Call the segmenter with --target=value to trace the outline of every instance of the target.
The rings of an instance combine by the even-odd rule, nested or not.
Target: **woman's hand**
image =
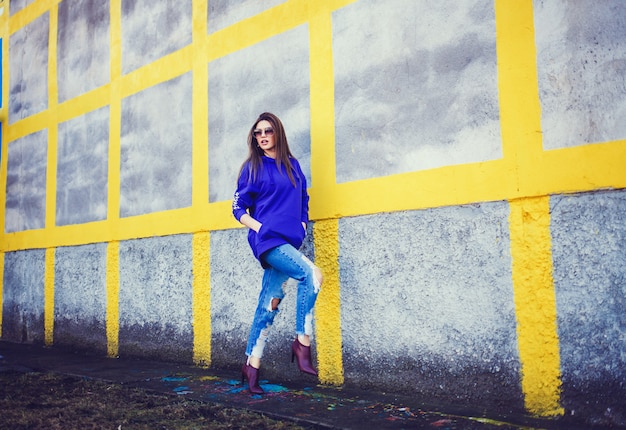
[[[246,214],[242,215],[239,221],[242,224],[258,233],[260,229],[262,224],[257,220],[253,218],[253,217],[246,213]]]

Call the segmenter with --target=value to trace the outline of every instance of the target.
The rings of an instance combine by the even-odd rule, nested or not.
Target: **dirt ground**
[[[118,384],[48,373],[0,372],[0,429],[112,429],[116,430],[145,429],[247,429],[311,430],[315,427],[304,427],[292,422],[275,420],[258,413],[189,400],[181,397],[150,392]]]

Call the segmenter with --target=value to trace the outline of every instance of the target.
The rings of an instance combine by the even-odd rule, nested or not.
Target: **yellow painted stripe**
[[[516,193],[509,193],[510,213],[509,217],[512,264],[512,274],[521,370],[521,382],[526,408],[531,413],[547,416],[564,414],[560,404],[561,393],[559,343],[557,328],[556,301],[552,273],[549,198],[545,194],[562,190],[562,186],[573,185],[572,179],[578,175],[565,173],[567,169],[580,169],[580,163],[553,165],[549,171],[542,165],[547,156],[542,147],[541,122],[541,109],[539,97],[532,0],[519,1],[513,9],[508,1],[498,0],[495,4],[497,39],[498,74],[501,124],[504,157],[515,166],[514,176],[519,199],[515,199]],[[565,182],[560,178],[564,175],[570,180]],[[619,152],[619,148],[613,145],[613,150]]]
[[[58,105],[58,121],[61,123],[80,116],[105,106],[109,104],[110,94],[110,84],[105,84],[105,85],[77,96]]]
[[[344,383],[342,352],[341,309],[339,268],[339,251],[338,220],[332,219],[315,222],[313,230],[315,251],[315,263],[323,272],[324,281],[316,303],[315,315],[316,335],[316,344],[319,378],[321,383],[340,385]]]
[[[524,161],[524,155],[537,159],[542,153],[541,140],[540,105],[538,84],[532,0],[524,0],[515,3],[514,8],[509,0],[497,0],[495,4],[496,24],[496,45],[501,129],[504,157],[513,159],[516,164]],[[533,170],[533,163],[522,166]],[[530,170],[516,176],[534,173]]]
[[[181,75],[192,69],[192,46],[188,46],[180,49],[134,71],[121,77],[122,87],[121,97],[127,97],[143,90]]]
[[[54,318],[54,284],[55,278],[54,274],[55,256],[55,248],[47,248],[45,254],[44,289],[44,343],[49,346],[53,344]]]
[[[210,279],[210,234],[207,232],[198,233],[193,236],[193,317],[194,343],[193,360],[197,365],[210,366],[211,362],[211,339],[212,335],[211,326],[211,302]]]
[[[526,409],[532,413],[545,416],[562,415],[564,411],[560,404],[560,362],[555,291],[553,283],[550,226],[549,197],[539,197],[522,199],[510,202],[510,230],[512,265],[512,275],[517,324],[518,343],[521,366],[521,379]]]
[[[208,63],[205,56],[207,48],[206,42],[207,26],[207,2],[203,0],[194,0],[192,4],[193,8],[192,18],[193,98],[192,102],[193,116],[193,131],[192,138],[193,156],[192,160],[193,165],[192,208],[205,208],[208,203],[209,150],[208,137]],[[193,235],[192,245],[193,295],[192,304],[194,343],[193,348],[193,360],[195,364],[203,366],[211,366],[211,339],[212,335],[211,316],[210,263],[210,232],[200,232]],[[202,229],[196,224],[197,231]]]
[[[332,46],[332,32],[331,11],[322,9],[310,18],[309,33],[311,50],[310,63],[311,86],[310,90],[311,106],[311,167],[312,185],[320,194],[311,197],[311,207],[322,208],[327,212],[332,212],[336,204],[334,196],[336,187],[335,169],[327,166],[335,166],[334,103],[334,80]],[[322,383],[341,385],[344,381],[342,354],[342,342],[340,304],[340,286],[338,260],[338,219],[328,219],[314,222],[313,231],[316,264],[323,271],[324,281],[316,305],[316,344],[319,378]]]
[[[119,291],[120,287],[119,272],[119,241],[108,242],[107,251],[106,274],[106,293],[107,297],[106,306],[106,325],[107,347],[107,353],[109,357],[116,357],[119,353]]]
[[[310,186],[312,217],[316,213],[333,214],[336,207],[336,171],[334,167],[336,163],[335,147],[334,76],[332,45],[332,31],[331,12],[323,11],[317,15],[312,17],[309,28],[310,46],[310,74],[311,86],[310,90],[311,108],[311,172],[312,178]]]

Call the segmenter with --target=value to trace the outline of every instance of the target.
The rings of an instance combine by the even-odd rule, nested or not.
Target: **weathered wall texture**
[[[551,199],[552,231],[553,235],[554,277],[558,316],[558,322],[561,354],[564,404],[585,404],[584,399],[591,397],[609,405],[613,402],[612,393],[621,393],[626,383],[626,230],[624,219],[626,211],[626,191],[576,195],[556,196]],[[606,413],[620,413],[619,410]]]
[[[346,378],[367,386],[382,386],[389,390],[410,386],[420,392],[437,397],[450,391],[450,384],[454,384],[455,395],[473,402],[496,401],[500,395],[514,403],[520,401],[519,371],[508,230],[508,207],[505,201],[450,208],[444,208],[342,219],[339,224],[340,242],[341,305],[349,312],[343,312],[341,321]]]
[[[496,159],[502,157],[498,107],[494,2],[485,1],[433,2],[399,1],[391,8],[385,1],[365,0],[347,6],[333,13],[333,54],[335,73],[335,112],[337,168],[337,182],[344,182],[449,165]]]
[[[490,1],[340,0],[331,2],[292,0],[185,1],[107,0],[14,0],[0,18],[3,47],[2,154],[0,168],[1,246],[0,335],[4,341],[44,343],[116,356],[139,356],[236,370],[241,364],[263,272],[248,248],[245,232],[231,216],[230,204],[238,170],[247,153],[246,136],[252,121],[262,111],[274,111],[285,123],[291,149],[301,162],[310,188],[312,221],[302,250],[324,270],[325,280],[316,308],[314,353],[322,383],[415,394],[436,401],[490,408],[495,406],[547,416],[567,413],[585,423],[626,425],[626,173],[626,3],[621,0]],[[288,284],[263,362],[267,378],[302,379],[288,355],[294,328],[294,284]]]

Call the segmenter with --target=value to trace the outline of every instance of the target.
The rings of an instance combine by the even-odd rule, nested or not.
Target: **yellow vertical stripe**
[[[119,292],[120,288],[119,271],[119,242],[113,241],[107,245],[106,278],[106,293],[107,297],[106,306],[106,322],[107,352],[109,357],[116,357],[119,352]]]
[[[47,248],[45,254],[44,285],[44,343],[49,346],[53,344],[54,318],[54,280],[55,248]]]
[[[210,366],[211,362],[211,339],[212,335],[211,326],[211,303],[210,280],[210,235],[208,232],[194,233],[192,245],[193,249],[193,316],[194,346],[193,357],[194,363],[201,365]]]
[[[510,225],[512,268],[512,274],[517,323],[518,344],[521,364],[521,379],[526,408],[529,412],[540,415],[562,415],[564,410],[560,407],[560,362],[555,291],[553,283],[550,226],[549,197],[538,197],[518,200],[510,202]]]
[[[506,0],[495,1],[496,24],[496,41],[498,76],[498,88],[504,159],[510,159],[516,163],[523,163],[520,167],[528,170],[516,175],[521,181],[527,175],[538,176],[534,168],[537,158],[542,155],[539,89],[538,84],[532,0],[518,1],[513,8],[512,3]],[[523,196],[525,190],[521,190]]]
[[[341,306],[339,269],[338,220],[331,219],[316,222],[313,228],[315,252],[315,263],[323,272],[324,281],[316,303],[315,317],[316,331],[316,342],[319,378],[322,383],[342,385],[344,381],[342,355]]]
[[[559,342],[556,321],[556,304],[552,273],[549,203],[549,196],[543,196],[510,201],[510,224],[513,286],[517,320],[518,346],[520,355],[522,388],[527,410],[538,415],[557,415],[563,413],[560,403],[560,369]],[[498,76],[501,125],[504,157],[515,165],[518,191],[522,196],[534,196],[544,194],[534,178],[544,178],[536,172],[544,153],[541,138],[541,115],[538,84],[532,0],[519,1],[514,8],[509,1],[499,0],[495,2],[497,40]]]
[[[110,95],[109,116],[110,114],[108,180],[108,211],[107,218],[111,230],[116,231],[119,224],[120,198],[120,161],[121,109],[121,13],[121,0],[110,0]],[[119,296],[120,290],[119,267],[119,241],[110,241],[107,248],[106,287],[107,300],[106,316],[107,353],[109,357],[116,357],[119,353]]]
[[[323,8],[318,10],[310,17],[309,32],[310,43],[311,153],[311,205],[312,215],[323,207],[322,212],[329,213],[335,206],[336,184],[335,167],[334,100],[334,76],[332,46],[332,32],[331,11]],[[315,315],[316,321],[316,343],[319,378],[322,383],[341,385],[344,381],[342,354],[342,342],[340,304],[340,290],[338,256],[338,219],[328,219],[315,222],[313,231],[316,265],[323,271],[324,281],[316,305]]]
[[[332,46],[332,28],[331,15],[329,11],[324,11],[312,18],[309,28],[310,46],[310,73],[311,123],[311,168],[313,177],[311,186],[317,189],[323,189],[324,199],[315,199],[315,207],[328,206],[329,210],[333,207],[333,201],[327,194],[333,192],[336,187],[335,150],[334,76]]]

